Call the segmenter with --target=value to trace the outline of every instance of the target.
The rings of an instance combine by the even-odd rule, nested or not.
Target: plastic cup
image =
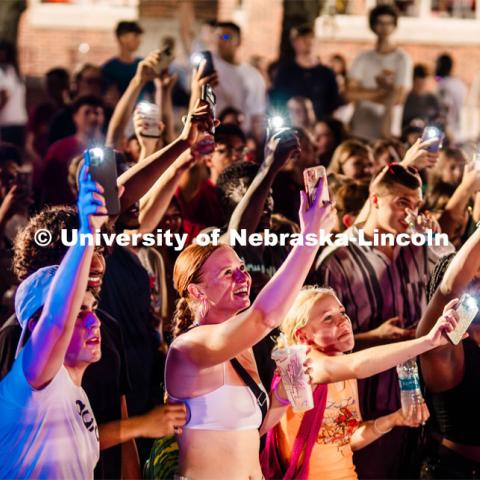
[[[275,362],[280,373],[287,396],[295,412],[303,412],[312,409],[314,405],[312,390],[308,377],[304,372],[304,363],[306,359],[307,349],[307,345],[295,345],[290,347],[275,349],[272,353],[272,358]]]

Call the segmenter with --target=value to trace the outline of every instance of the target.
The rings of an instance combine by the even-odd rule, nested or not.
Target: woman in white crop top
[[[263,423],[260,408],[252,393],[233,368],[229,360],[236,358],[258,385],[260,381],[251,347],[280,324],[303,284],[316,254],[318,246],[295,246],[281,267],[250,306],[249,296],[251,279],[243,263],[232,248],[226,245],[206,246],[191,245],[180,254],[174,269],[174,283],[180,297],[175,314],[175,338],[168,353],[166,369],[166,382],[168,394],[172,400],[186,402],[189,412],[187,424],[177,430],[180,449],[179,475],[195,480],[208,479],[262,479],[259,458],[260,434],[264,433],[280,419],[286,409],[274,397],[270,401],[270,408]],[[335,213],[330,204],[321,202],[321,192],[323,185],[321,180],[314,203],[308,208],[305,193],[301,192],[300,222],[302,234],[319,234],[321,228],[329,232],[334,222]]]

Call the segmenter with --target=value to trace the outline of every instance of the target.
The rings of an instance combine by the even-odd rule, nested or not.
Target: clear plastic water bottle
[[[415,359],[411,359],[397,366],[397,372],[400,386],[401,404],[403,414],[407,417],[411,406],[420,404],[424,402],[420,387],[418,369],[417,364]]]

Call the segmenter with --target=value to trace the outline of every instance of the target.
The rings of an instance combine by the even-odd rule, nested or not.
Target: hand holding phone
[[[445,333],[453,345],[457,345],[461,342],[470,325],[473,321],[478,313],[479,309],[475,298],[468,294],[463,294],[455,308],[459,317],[459,321],[454,331]]]
[[[92,179],[103,187],[106,207],[109,215],[118,215],[120,212],[120,201],[118,196],[117,177],[117,168],[116,164],[115,153],[113,149],[109,147],[96,147],[84,151],[85,165],[89,167],[89,171]]]
[[[202,73],[201,78],[207,77],[214,74],[215,70],[214,66],[213,59],[211,52],[207,50],[208,51],[204,51],[197,53],[192,56],[192,63],[197,70],[198,70],[200,64],[204,61],[206,62]]]
[[[422,142],[434,139],[436,139],[431,145],[426,148],[427,151],[431,153],[436,153],[442,148],[445,135],[438,127],[430,125],[432,126],[426,126],[423,132],[421,139]]]
[[[154,70],[157,76],[161,75],[164,71],[168,69],[169,65],[171,64],[174,59],[173,53],[171,47],[167,47],[160,52],[160,56],[157,62],[154,67]]]
[[[314,203],[316,192],[321,178],[324,177],[323,188],[321,194],[321,201],[330,201],[330,199],[327,181],[327,175],[326,170],[324,166],[314,166],[316,167],[305,168],[303,175],[304,175],[305,191],[307,195],[310,207]]]
[[[214,122],[216,114],[216,97],[212,87],[208,84],[202,86],[201,93],[201,100],[207,102],[210,108],[212,115],[212,124],[211,128],[209,132],[213,135],[215,133],[215,129]]]

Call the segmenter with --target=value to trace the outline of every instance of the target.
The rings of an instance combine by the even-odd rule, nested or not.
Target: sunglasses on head
[[[398,174],[398,172],[402,169],[406,170],[410,173],[416,175],[420,174],[419,173],[417,168],[412,166],[408,166],[406,167],[402,165],[398,162],[392,162],[387,164],[388,171],[393,175]]]

